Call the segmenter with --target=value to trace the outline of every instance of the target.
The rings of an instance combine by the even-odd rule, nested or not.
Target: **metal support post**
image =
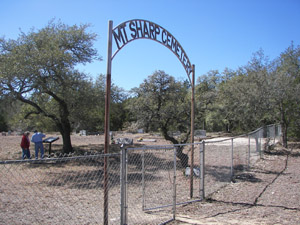
[[[174,167],[173,171],[174,169],[173,184],[173,220],[175,220],[176,212],[176,193],[177,195],[176,190],[176,147],[174,147]]]
[[[191,87],[192,85],[191,102],[191,144],[192,142],[191,149],[191,159],[190,172],[190,198],[193,198],[193,183],[194,165],[194,130],[195,106],[194,93],[195,95],[195,65],[192,65],[192,82]]]
[[[231,168],[230,175],[232,180],[233,178],[234,173],[233,168],[234,159],[233,144],[233,138],[231,138]]]
[[[121,150],[121,165],[120,172],[121,178],[120,176],[121,187],[121,191],[120,189],[121,195],[121,213],[120,217],[121,225],[126,225],[127,223],[127,151],[122,145]]]
[[[142,154],[142,210],[144,211],[146,206],[145,205],[145,149],[143,149]]]
[[[125,154],[125,221],[124,225],[127,225],[128,223],[128,152],[126,149]]]
[[[111,79],[111,65],[112,45],[112,33],[113,21],[109,20],[108,37],[108,42],[107,63],[107,67],[106,86],[105,107],[105,124],[104,131],[105,135],[104,152],[106,155],[109,151],[109,123],[110,103],[110,99]],[[103,223],[104,225],[108,225],[108,174],[107,170],[108,166],[108,161],[106,156],[104,159],[104,166],[103,170],[104,176],[104,212]]]
[[[262,150],[261,145],[259,140],[260,138],[260,134],[258,131],[255,135],[256,147],[256,152],[258,152],[260,157],[261,160],[262,158]]]
[[[250,156],[251,158],[250,152],[251,148],[250,141],[250,134],[248,137],[248,169],[250,169]]]
[[[120,219],[121,223],[119,224],[123,225],[124,224],[125,212],[124,214],[125,204],[125,188],[124,190],[125,184],[125,151],[122,145],[121,148],[121,158],[120,175],[120,199],[120,211],[121,209],[120,215]]]
[[[199,152],[200,158],[200,176],[199,183],[200,181],[199,195],[202,200],[205,198],[205,188],[204,184],[205,178],[204,180],[205,172],[205,142],[204,140],[200,146],[200,154]]]

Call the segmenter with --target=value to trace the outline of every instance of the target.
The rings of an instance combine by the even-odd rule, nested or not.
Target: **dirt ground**
[[[75,155],[101,153],[103,153],[104,147],[104,135],[92,135],[82,136],[78,134],[71,135],[71,140]],[[13,133],[10,135],[5,135],[7,136],[0,135],[0,160],[21,160],[21,151],[20,144],[22,136]],[[151,145],[163,145],[170,144],[170,142],[165,141],[161,136],[153,134],[133,134],[129,133],[115,132],[114,135],[114,140],[117,140],[119,138],[133,138],[134,146]],[[59,137],[59,139],[51,144],[51,151],[52,157],[59,156],[57,155],[61,154],[63,141],[61,135],[57,133],[48,133],[45,138],[52,137]],[[110,151],[111,152],[120,151],[119,145],[112,145]],[[48,157],[49,153],[49,144],[44,143],[45,152],[45,156]],[[34,146],[31,142],[30,150],[32,157],[34,154]],[[137,141],[142,138],[146,141],[139,142]],[[33,133],[31,133],[30,136],[31,137]]]
[[[299,168],[300,162],[300,143],[290,143],[288,150],[278,146],[263,155],[263,159],[258,161],[249,171],[239,174],[235,177],[234,181],[208,196],[204,201],[178,206],[176,210],[176,221],[167,224],[175,225],[184,224],[286,224],[300,224],[300,172]],[[77,154],[91,153],[103,151],[103,136],[86,136],[72,135],[72,143]],[[10,136],[0,136],[0,160],[21,159],[21,151],[20,146],[21,136],[12,135]],[[131,137],[137,145],[159,145],[170,144],[158,136],[146,134],[137,134],[133,135],[125,134],[116,134],[115,138],[126,137]],[[58,134],[47,134],[47,137],[54,136],[58,136],[61,138],[52,145],[52,154],[59,154],[62,147],[62,139]],[[136,142],[140,137],[144,138],[145,142]],[[46,154],[49,146],[45,143]],[[34,153],[32,145],[30,154]]]
[[[205,201],[185,205],[177,208],[177,214],[176,221],[169,223],[173,225],[194,224],[265,224],[300,224],[300,143],[290,143],[288,149],[285,149],[280,146],[264,154],[264,159],[259,161],[250,171],[236,176],[234,181],[218,191],[207,197]]]

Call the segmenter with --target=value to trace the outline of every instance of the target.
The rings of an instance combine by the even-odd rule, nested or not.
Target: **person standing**
[[[38,153],[40,149],[41,157],[42,158],[44,158],[44,154],[43,139],[46,135],[41,132],[39,132],[36,130],[35,129],[33,136],[32,134],[31,142],[35,143],[35,159],[38,159]]]
[[[25,155],[27,159],[30,159],[30,152],[29,148],[30,146],[29,135],[30,133],[31,132],[27,131],[23,133],[21,143],[20,145],[22,149],[22,160],[26,159],[25,158]]]

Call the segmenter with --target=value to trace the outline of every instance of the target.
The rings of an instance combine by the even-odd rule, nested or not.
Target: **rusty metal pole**
[[[110,104],[111,84],[111,70],[112,42],[112,37],[113,21],[109,20],[108,33],[108,41],[107,62],[107,67],[106,86],[105,107],[105,122],[104,133],[105,137],[104,150],[104,154],[107,154],[109,151],[109,140],[110,142],[109,135],[110,130],[109,127]],[[108,165],[108,161],[107,157],[104,157],[104,166],[103,170],[104,174],[104,205],[104,212],[103,223],[104,225],[108,225],[108,170],[107,172]]]
[[[195,66],[193,63],[192,68],[192,82],[191,87],[192,85],[191,103],[191,144],[192,142],[191,149],[191,154],[190,177],[190,198],[193,198],[193,189],[194,167],[194,144],[193,146],[194,140],[194,127],[195,109],[195,101],[194,97],[195,91]]]

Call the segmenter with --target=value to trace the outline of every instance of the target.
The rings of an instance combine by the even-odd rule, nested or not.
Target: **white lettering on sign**
[[[158,42],[162,44],[171,50],[177,57],[181,62],[188,75],[192,72],[191,64],[184,50],[176,39],[166,30],[162,27],[156,24],[149,21],[143,20],[130,20],[119,25],[113,29],[113,35],[115,43],[116,43],[117,49],[112,58],[115,56],[118,51],[128,43],[134,40],[139,39],[150,39]]]

